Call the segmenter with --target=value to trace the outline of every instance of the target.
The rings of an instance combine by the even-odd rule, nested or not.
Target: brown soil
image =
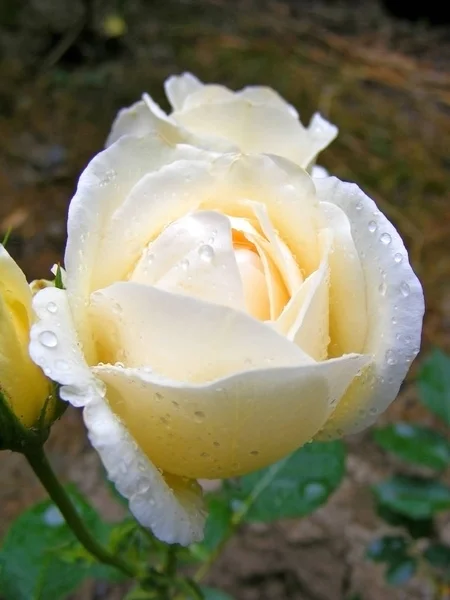
[[[295,2],[291,3],[243,1],[238,5],[219,0],[149,3],[129,0],[123,11],[128,33],[117,39],[108,38],[103,29],[113,3],[85,1],[90,10],[88,23],[82,22],[83,2],[45,0],[26,3],[5,2],[0,11],[0,156],[0,237],[12,226],[9,249],[31,279],[48,277],[51,264],[62,259],[67,206],[82,167],[101,148],[117,109],[136,100],[145,89],[164,105],[162,82],[167,75],[189,69],[208,81],[222,82],[234,88],[250,83],[265,83],[277,89],[307,116],[316,108],[340,126],[341,136],[323,156],[323,164],[343,179],[355,180],[372,195],[404,235],[414,264],[425,285],[427,301],[424,348],[434,344],[449,349],[450,317],[450,212],[447,195],[450,137],[450,47],[447,31],[393,21],[381,12],[376,2],[368,2],[361,12],[351,3]],[[352,600],[415,600],[433,598],[425,580],[417,577],[401,591],[384,585],[381,568],[363,558],[367,543],[387,529],[375,515],[369,484],[403,468],[376,448],[367,432],[349,441],[348,477],[328,505],[306,519],[267,526],[246,526],[229,544],[207,579],[239,600]],[[104,485],[99,460],[89,446],[78,414],[70,408],[53,430],[48,446],[50,459],[64,480],[75,481],[108,518],[120,516]],[[0,536],[20,511],[45,495],[21,456],[3,452],[0,457]],[[407,382],[400,397],[383,418],[383,422],[401,419],[429,422],[431,418],[418,404],[413,386]],[[88,582],[73,598],[79,600],[123,598],[123,590]],[[450,518],[441,517],[440,536],[450,544]]]

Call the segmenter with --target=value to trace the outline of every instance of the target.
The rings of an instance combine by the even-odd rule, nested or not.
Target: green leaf
[[[233,509],[238,513],[242,511],[245,515],[245,520],[252,521],[270,522],[282,518],[297,517],[309,514],[326,502],[329,497],[338,487],[344,475],[345,467],[345,448],[341,441],[333,442],[314,442],[306,445],[289,456],[269,467],[242,477],[238,489],[228,488],[228,493],[233,494],[232,503]]]
[[[205,600],[234,600],[231,596],[220,590],[214,588],[202,586],[201,589]]]
[[[95,563],[77,541],[55,505],[48,500],[36,505],[20,515],[8,531],[0,551],[0,589],[5,600],[58,600],[77,588],[85,577],[93,577],[111,580],[119,580],[122,576],[112,568]],[[74,488],[70,487],[68,491],[79,512],[82,516],[90,530],[100,541],[105,542],[109,534],[109,526],[101,520],[96,512]]]
[[[378,502],[399,513],[413,519],[426,519],[431,517],[436,513],[450,508],[450,488],[436,481],[413,477],[399,476],[395,476],[385,481],[380,483],[373,487],[374,492]]]
[[[373,434],[374,439],[383,449],[388,451],[407,461],[434,469],[443,470],[450,464],[450,442],[443,436],[432,429],[423,426],[400,422],[375,430]]]
[[[403,558],[403,559],[393,563],[387,568],[385,576],[387,582],[391,585],[395,586],[404,584],[413,576],[416,571],[417,567],[417,563],[415,559],[407,556]]]
[[[434,523],[431,518],[421,519],[411,519],[410,517],[397,513],[386,506],[378,503],[377,510],[378,515],[387,523],[394,526],[404,528],[413,539],[426,538],[431,538],[434,534]]]
[[[423,555],[426,560],[434,567],[445,571],[449,571],[449,578],[450,576],[450,546],[442,544],[436,543],[437,544],[432,544],[424,551]]]
[[[441,351],[436,349],[427,358],[423,364],[418,377],[418,385],[421,402],[430,410],[450,426],[450,358]]]
[[[369,545],[366,556],[375,562],[386,562],[390,563],[398,560],[406,556],[408,548],[408,540],[403,536],[385,536],[375,540]]]

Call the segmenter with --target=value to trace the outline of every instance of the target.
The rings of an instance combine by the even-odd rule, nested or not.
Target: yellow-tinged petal
[[[31,307],[32,295],[24,274],[2,245],[0,245],[0,391],[9,403],[14,413],[25,426],[29,427],[37,422],[50,392],[50,385],[43,373],[33,362],[28,353],[29,333],[34,315]]]

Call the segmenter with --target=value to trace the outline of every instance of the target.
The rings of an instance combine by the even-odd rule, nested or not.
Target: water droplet
[[[69,365],[66,360],[62,359],[58,359],[55,363],[56,370],[57,369],[62,371],[66,371],[69,369]]]
[[[325,497],[327,493],[327,487],[323,483],[319,482],[310,482],[302,486],[302,491],[307,500],[311,501],[315,501],[321,499]]]
[[[392,317],[391,321],[393,325],[396,325],[397,323],[397,319],[396,317]]]
[[[214,441],[213,444],[215,447],[220,447],[220,443],[218,441]]]
[[[372,415],[376,415],[378,413],[378,409],[374,407],[372,407],[371,409],[370,407],[369,413]]]
[[[155,255],[152,253],[147,253],[146,260],[147,264],[150,265],[152,264],[155,258]]]
[[[385,355],[385,359],[388,365],[392,366],[396,364],[397,364],[397,359],[395,353],[392,349],[390,349],[386,351]]]
[[[204,458],[208,458],[209,456],[209,454],[205,452],[203,452],[199,455]]]
[[[114,363],[114,366],[120,368],[125,368],[125,366],[123,362],[118,361]]]
[[[384,245],[388,245],[391,243],[392,239],[389,233],[384,233],[380,236],[380,240]]]
[[[215,256],[214,250],[210,245],[204,244],[199,247],[198,252],[199,255],[202,260],[206,262],[211,262],[214,258],[214,254]]]
[[[412,437],[414,434],[414,428],[410,425],[406,423],[399,423],[394,426],[397,433],[399,435],[402,437],[407,437],[405,438]]]
[[[57,305],[53,302],[48,302],[47,306],[46,307],[48,312],[52,314],[53,314],[57,313],[58,309]]]
[[[401,263],[403,259],[403,255],[400,253],[396,253],[393,258],[395,263],[399,264]]]
[[[187,271],[190,265],[189,260],[187,259],[182,259],[179,263],[182,270]]]
[[[358,211],[362,210],[363,209],[363,205],[362,201],[358,201],[355,205],[355,209]]]
[[[382,296],[386,296],[385,295],[387,291],[387,284],[384,282],[382,282],[379,287],[379,291]]]
[[[202,422],[205,418],[205,413],[202,411],[196,411],[194,414],[195,420],[198,422]]]
[[[54,348],[57,346],[58,342],[57,336],[51,331],[44,331],[39,334],[38,338],[40,343],[44,346],[48,348]]]
[[[259,455],[259,451],[257,450],[252,450],[251,452],[250,450],[250,455],[255,456]]]
[[[368,228],[370,233],[374,233],[376,230],[377,229],[377,225],[375,221],[370,221],[368,225]]]
[[[44,374],[48,377],[50,378],[52,375],[52,369],[48,367],[44,367],[43,370]]]
[[[172,404],[177,410],[179,407],[179,403],[177,401],[173,400],[172,403]]]
[[[64,523],[64,519],[61,513],[57,507],[52,505],[43,513],[43,520],[45,524],[52,527],[56,527]]]
[[[404,281],[400,283],[400,290],[402,294],[404,297],[408,297],[410,293],[410,286]]]
[[[156,401],[158,402],[163,399],[163,395],[161,393],[157,392],[156,392],[154,396]]]

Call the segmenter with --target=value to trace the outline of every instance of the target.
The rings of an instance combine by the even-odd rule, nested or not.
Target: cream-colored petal
[[[96,264],[93,290],[107,286],[114,281],[126,279],[140,256],[143,249],[161,233],[171,223],[198,208],[202,198],[210,192],[214,185],[210,172],[210,163],[201,161],[187,161],[181,160],[163,166],[158,171],[146,173],[127,195],[111,216],[110,220],[104,228],[99,255]]]
[[[179,110],[186,111],[204,106],[210,104],[227,102],[235,100],[236,94],[223,85],[213,84],[207,84],[196,90],[186,98],[181,109],[174,109]]]
[[[196,211],[170,224],[144,251],[129,280],[148,285],[156,285],[161,289],[172,292],[197,297],[203,300],[232,307],[236,309],[245,310],[244,291],[232,243],[230,219],[220,213],[212,211]]]
[[[201,202],[203,207],[219,210],[230,216],[254,220],[255,216],[251,200],[264,205],[272,227],[287,246],[295,261],[307,276],[318,268],[320,261],[320,250],[317,232],[324,225],[312,180],[304,170],[288,161],[291,169],[288,173],[273,157],[265,156],[228,155],[216,160],[212,165],[211,174],[217,185],[217,189]]]
[[[333,241],[333,234],[331,230],[322,230],[320,234],[323,256],[321,263],[318,269],[308,277],[288,303],[274,326],[277,331],[284,334],[317,361],[325,360],[328,354],[329,334],[329,293],[330,275],[329,262]]]
[[[112,409],[120,418],[149,459],[166,473],[193,478],[220,478],[240,475],[271,464],[307,442],[324,421],[337,395],[341,395],[366,361],[366,357],[350,356],[338,360],[293,367],[268,368],[244,372],[205,384],[197,385],[163,379],[149,368],[137,369],[124,369],[106,365],[95,369],[95,373],[106,384],[108,400]]]
[[[422,288],[409,263],[407,252],[399,235],[391,223],[378,210],[374,202],[355,185],[341,182],[335,178],[315,180],[320,200],[335,204],[347,214],[351,227],[351,233],[364,273],[368,321],[368,327],[363,352],[372,356],[372,364],[368,366],[362,376],[355,381],[342,400],[321,434],[322,439],[359,431],[373,423],[379,413],[385,410],[394,399],[413,359],[419,351],[424,304]]]
[[[330,340],[329,355],[336,356],[353,352],[358,353],[364,351],[364,345],[367,333],[368,314],[367,314],[365,280],[360,258],[352,238],[351,225],[347,216],[337,205],[327,202],[321,202],[321,207],[329,228],[333,231],[333,252],[329,255],[330,271]]]
[[[164,86],[167,98],[172,106],[173,110],[181,110],[185,102],[189,97],[193,93],[204,88],[204,84],[195,76],[190,73],[186,72],[181,75],[170,76],[165,82]]]
[[[257,319],[262,320],[269,320],[273,311],[273,293],[272,288],[269,298],[269,280],[271,276],[267,264],[267,260],[262,260],[261,255],[247,248],[237,248],[234,252],[244,291],[245,305],[248,313]]]
[[[280,237],[275,230],[269,217],[267,208],[262,204],[258,202],[251,202],[251,206],[263,232],[269,243],[265,245],[262,240],[258,240],[259,242],[271,256],[279,271],[282,276],[287,289],[291,295],[301,285],[303,278],[298,264],[287,245]]]
[[[114,363],[118,361],[129,367],[140,367],[149,366],[160,375],[184,382],[207,382],[236,372],[268,366],[284,366],[311,363],[311,359],[294,344],[265,325],[242,312],[194,298],[166,292],[157,288],[131,282],[114,284],[93,294],[91,298],[91,323],[93,335],[99,347],[99,355],[102,362]]]
[[[201,488],[195,481],[173,476],[166,479],[142,451],[125,427],[111,411],[106,401],[97,401],[86,406],[83,412],[84,420],[88,429],[90,441],[99,453],[109,477],[115,484],[119,492],[129,500],[130,510],[141,525],[151,530],[157,538],[168,543],[178,543],[185,546],[202,539],[206,514],[203,505]]]
[[[198,135],[213,135],[224,138],[235,144],[245,153],[266,153],[277,154],[291,160],[301,166],[306,167],[321,149],[331,141],[329,131],[324,125],[325,121],[318,123],[316,118],[306,130],[298,119],[287,111],[272,106],[256,104],[236,96],[235,100],[203,104],[188,110],[175,111],[172,116],[177,123]]]
[[[28,329],[34,318],[31,305],[32,295],[24,273],[7,251],[0,243],[0,294],[6,303],[10,305],[12,310],[17,309],[17,318],[21,323],[21,328],[28,334]]]
[[[265,86],[248,86],[236,93],[236,96],[240,97],[254,104],[265,105],[271,106],[278,109],[284,110],[297,119],[299,118],[298,112],[292,105],[288,103],[274,90]]]
[[[104,394],[104,386],[92,374],[86,362],[83,350],[78,339],[66,291],[52,287],[44,289],[34,296],[33,305],[39,321],[31,328],[29,352],[34,362],[41,367],[46,375],[61,385],[59,393],[62,398],[75,406],[83,406],[94,400],[101,398]]]
[[[186,157],[195,160],[201,156],[202,151],[188,146],[169,146],[154,134],[141,138],[124,136],[111,146],[94,157],[80,177],[76,193],[70,204],[68,219],[68,238],[65,255],[66,283],[77,330],[84,345],[84,350],[88,357],[94,358],[89,333],[85,328],[86,302],[90,293],[97,285],[96,280],[102,277],[103,262],[100,258],[104,258],[102,242],[114,213],[123,202],[136,184],[147,173],[158,170],[161,166]],[[132,214],[129,219],[138,218]],[[111,269],[111,262],[106,262]],[[113,273],[112,280],[116,279]]]
[[[311,165],[319,153],[327,147],[336,137],[338,133],[338,128],[326,120],[318,113],[314,113],[307,128],[307,132],[309,144],[309,158],[307,162],[306,155],[304,159],[306,161],[301,165]]]

